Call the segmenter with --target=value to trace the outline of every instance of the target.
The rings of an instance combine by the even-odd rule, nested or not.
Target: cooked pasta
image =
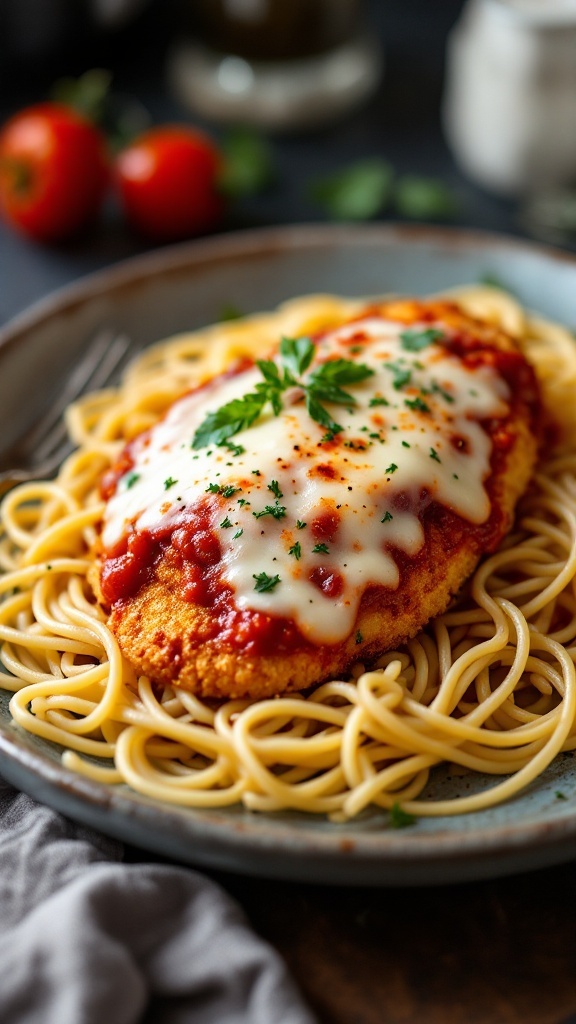
[[[250,811],[271,812],[289,808],[345,820],[373,805],[421,816],[455,814],[484,809],[517,794],[544,771],[558,753],[576,748],[576,385],[576,347],[568,330],[527,314],[514,300],[495,288],[470,288],[457,293],[458,302],[471,313],[514,334],[539,377],[545,406],[558,428],[520,505],[513,533],[480,565],[455,604],[401,649],[388,652],[373,666],[356,665],[350,678],[331,680],[305,693],[273,699],[210,701],[138,674],[123,655],[93,592],[94,547],[103,511],[98,482],[128,440],[155,424],[172,402],[190,387],[217,374],[239,355],[265,353],[279,333],[297,335],[327,327],[361,308],[361,302],[320,295],[287,303],[276,313],[220,325],[158,344],[136,359],[119,388],[90,395],[68,411],[68,428],[77,447],[54,480],[22,485],[8,494],[2,503],[0,545],[0,656],[7,673],[0,675],[0,685],[13,693],[9,707],[16,725],[64,748],[63,765],[99,782],[125,784],[155,800],[202,808],[242,803]],[[458,770],[496,777],[476,793],[434,802],[422,796],[433,768],[446,762]]]

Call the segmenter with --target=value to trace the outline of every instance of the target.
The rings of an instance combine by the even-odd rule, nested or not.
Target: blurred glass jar
[[[504,195],[517,196],[569,183],[576,178],[576,0],[469,0],[448,41],[443,116],[446,137],[455,157],[470,178],[490,190]]]
[[[195,112],[211,119],[249,123],[273,130],[298,129],[320,125],[353,109],[375,89],[380,77],[382,60],[379,40],[364,25],[364,0],[180,0],[183,38],[175,47],[169,62],[169,76],[174,92]]]

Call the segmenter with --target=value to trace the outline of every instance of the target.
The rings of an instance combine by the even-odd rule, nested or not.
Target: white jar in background
[[[472,180],[490,190],[505,195],[516,196],[576,181],[576,0],[469,0],[448,40],[443,118],[446,138],[458,163]]]

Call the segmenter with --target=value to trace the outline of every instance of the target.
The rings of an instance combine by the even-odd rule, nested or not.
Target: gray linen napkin
[[[240,1024],[314,1024],[314,1018],[304,1004],[283,963],[274,950],[252,932],[239,907],[216,884],[195,871],[169,865],[121,863],[123,845],[73,823],[17,791],[0,779],[0,1022],[8,1024]]]

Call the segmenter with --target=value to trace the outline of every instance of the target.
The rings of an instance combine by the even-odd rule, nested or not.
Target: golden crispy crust
[[[368,662],[416,634],[430,619],[442,612],[474,569],[483,553],[494,548],[511,527],[516,503],[527,485],[537,453],[530,400],[515,396],[512,416],[505,425],[511,442],[494,467],[488,486],[492,507],[491,519],[481,527],[474,527],[440,504],[429,507],[422,516],[426,542],[416,558],[403,557],[398,589],[372,587],[363,595],[354,629],[343,643],[322,648],[307,643],[292,651],[256,656],[248,650],[227,648],[214,633],[214,624],[210,610],[182,599],[179,573],[168,552],[157,568],[155,578],[128,601],[118,603],[111,612],[110,623],[122,649],[137,670],[162,683],[180,685],[204,697],[222,698],[247,697],[262,698],[307,688],[321,681],[343,675],[355,661]],[[443,308],[444,319],[451,319],[454,326],[464,325],[494,349],[513,351],[517,348],[511,338],[491,326],[472,320],[454,306]],[[387,313],[409,323],[414,319],[414,304],[409,302],[388,303]]]

